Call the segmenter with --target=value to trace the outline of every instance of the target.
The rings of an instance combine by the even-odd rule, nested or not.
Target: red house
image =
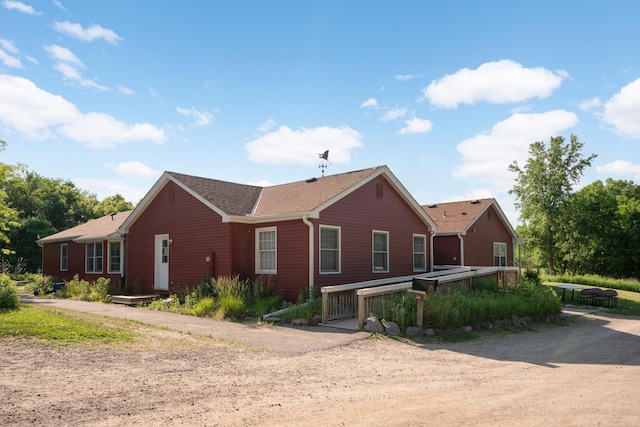
[[[43,274],[49,275],[61,280],[70,280],[76,274],[83,280],[94,281],[100,277],[111,278],[111,283],[120,289],[124,283],[124,246],[124,239],[117,231],[133,211],[127,211],[108,215],[46,237],[37,240],[37,244],[43,248],[42,265]]]
[[[126,255],[125,265],[127,288],[142,293],[171,293],[183,286],[194,286],[202,276],[238,275],[242,278],[261,279],[281,290],[287,300],[296,300],[301,290],[314,287],[421,273],[430,270],[430,234],[436,227],[431,219],[386,166],[367,169],[264,188],[169,172],[165,172],[117,231],[125,237]]]
[[[517,242],[517,234],[494,198],[476,200],[435,204],[422,206],[425,211],[437,225],[438,230],[435,234],[433,242],[433,265],[488,266],[514,266],[514,246]]]

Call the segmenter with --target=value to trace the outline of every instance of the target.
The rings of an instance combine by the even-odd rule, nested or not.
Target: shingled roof
[[[489,206],[495,202],[495,198],[489,198],[485,199],[471,200],[435,204],[422,206],[425,211],[438,226],[438,233],[461,233],[466,232],[469,228],[485,211]]]
[[[38,245],[49,243],[67,241],[82,242],[103,240],[120,237],[118,233],[118,229],[130,215],[132,211],[126,211],[108,215],[88,221],[88,222],[37,240]]]
[[[123,225],[120,231],[126,233],[129,227],[146,208],[160,190],[170,180],[197,198],[223,217],[223,221],[242,222],[256,222],[314,215],[318,214],[321,210],[383,173],[390,182],[425,221],[435,228],[435,225],[397,179],[393,175],[385,165],[371,168],[266,187],[241,184],[166,171],[135,209],[133,214]]]

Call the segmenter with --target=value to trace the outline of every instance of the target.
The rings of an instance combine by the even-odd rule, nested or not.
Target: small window
[[[68,269],[68,244],[66,243],[62,243],[60,249],[60,271],[67,271]]]
[[[500,242],[493,242],[493,250],[494,266],[499,266],[503,267],[507,265],[507,244]]]
[[[120,241],[113,241],[109,243],[109,273],[121,273],[122,245]]]
[[[338,227],[320,226],[320,273],[340,273],[340,228]]]
[[[264,228],[256,229],[256,274],[276,274],[277,270],[277,232],[276,227],[271,227],[269,228]]]
[[[426,235],[413,235],[413,271],[426,271]]]
[[[102,242],[93,242],[89,243],[86,243],[86,273],[102,273],[103,249]]]
[[[389,272],[389,233],[384,231],[373,231],[372,244],[373,272]]]

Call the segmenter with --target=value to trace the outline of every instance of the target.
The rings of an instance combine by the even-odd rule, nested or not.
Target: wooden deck
[[[151,302],[161,297],[158,295],[153,295],[137,295],[133,296],[121,295],[114,295],[111,297],[112,303],[130,305],[135,305],[143,303],[147,303]]]

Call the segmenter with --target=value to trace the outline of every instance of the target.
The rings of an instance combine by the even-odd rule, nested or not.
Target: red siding
[[[56,280],[70,281],[76,274],[80,277],[78,278],[92,282],[101,277],[110,278],[112,285],[118,289],[122,289],[123,281],[121,274],[107,274],[109,257],[107,240],[103,242],[103,258],[102,273],[85,273],[85,243],[77,243],[69,241],[44,244],[43,250],[43,274],[52,277]],[[60,248],[63,243],[68,244],[68,267],[66,271],[60,271]],[[124,258],[120,261],[124,264]]]
[[[155,235],[168,234],[172,242],[169,248],[169,293],[175,292],[181,287],[193,287],[203,275],[232,275],[231,250],[231,228],[229,223],[222,223],[221,217],[202,203],[170,181],[157,195],[132,226],[127,237],[128,265],[127,283],[129,292],[154,293],[154,265]],[[205,261],[214,254],[212,263]]]
[[[427,268],[429,264],[429,228],[394,189],[385,178],[380,176],[365,185],[320,213],[320,218],[314,221],[314,258],[315,284],[320,287],[328,285],[339,284],[414,274],[413,267],[413,234],[421,234],[426,236],[427,252]],[[341,274],[319,274],[319,225],[341,226]],[[385,231],[389,233],[389,273],[373,273],[372,268],[372,230]],[[378,184],[382,185],[382,198],[378,197]]]
[[[497,213],[491,205],[475,222],[464,237],[464,264],[468,266],[493,266],[493,242],[499,242],[506,243],[507,249],[507,266],[513,266],[513,238]]]
[[[460,241],[457,235],[450,235],[448,236],[435,236],[433,244],[434,246],[434,265],[460,265],[461,261],[460,250]]]

